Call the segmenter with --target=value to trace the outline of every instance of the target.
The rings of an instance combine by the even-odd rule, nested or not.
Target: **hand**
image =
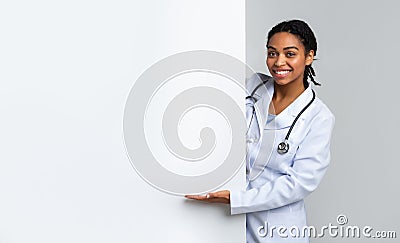
[[[210,203],[217,203],[230,204],[230,191],[228,190],[221,190],[223,191],[212,192],[214,193],[209,193],[205,195],[185,195],[186,198],[195,200],[202,201]]]

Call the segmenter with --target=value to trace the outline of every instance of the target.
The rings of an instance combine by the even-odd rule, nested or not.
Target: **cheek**
[[[296,60],[291,60],[290,64],[289,62],[288,64],[298,72],[304,72],[305,66],[306,65],[305,60],[301,59],[294,59]]]

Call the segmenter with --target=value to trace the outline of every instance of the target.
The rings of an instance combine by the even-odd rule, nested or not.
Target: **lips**
[[[287,76],[291,71],[292,70],[273,70],[274,76],[278,78],[283,78]]]

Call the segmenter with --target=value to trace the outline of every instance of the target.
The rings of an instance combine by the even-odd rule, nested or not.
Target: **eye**
[[[268,52],[267,56],[273,58],[271,57],[276,57],[277,55],[278,54],[274,51],[268,51]]]
[[[297,53],[291,52],[287,52],[286,55],[288,57],[294,57],[296,54]]]

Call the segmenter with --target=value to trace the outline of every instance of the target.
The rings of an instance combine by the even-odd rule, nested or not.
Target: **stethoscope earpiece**
[[[288,144],[287,140],[284,141],[278,144],[278,146],[277,150],[279,154],[284,154],[288,152],[289,148],[289,144]]]

